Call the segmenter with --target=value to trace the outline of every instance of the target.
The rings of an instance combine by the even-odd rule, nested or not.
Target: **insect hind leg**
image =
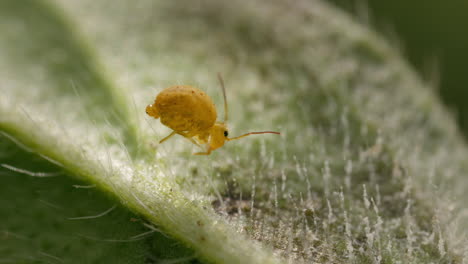
[[[210,155],[211,153],[211,149],[207,149],[209,150],[205,152],[199,152],[192,154],[195,155]]]

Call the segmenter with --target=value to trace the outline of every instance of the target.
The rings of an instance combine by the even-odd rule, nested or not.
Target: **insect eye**
[[[228,135],[228,131],[224,131],[224,136],[227,137]]]

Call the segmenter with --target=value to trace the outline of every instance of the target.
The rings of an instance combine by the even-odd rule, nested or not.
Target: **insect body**
[[[194,153],[197,155],[208,155],[214,150],[224,145],[225,141],[238,139],[253,134],[262,134],[267,133],[280,134],[277,132],[268,131],[260,132],[252,132],[233,138],[228,138],[228,131],[226,123],[228,114],[226,97],[224,85],[222,78],[218,75],[223,90],[225,117],[224,122],[216,122],[217,116],[215,105],[209,96],[204,92],[194,87],[187,85],[182,85],[172,86],[165,89],[158,94],[153,104],[146,106],[146,113],[156,119],[160,118],[161,123],[165,125],[174,131],[160,141],[162,143],[174,135],[178,134],[185,137],[197,146],[206,145],[205,152]]]

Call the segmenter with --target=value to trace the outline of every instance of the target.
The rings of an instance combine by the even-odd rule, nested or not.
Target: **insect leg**
[[[188,139],[189,140],[195,145],[203,149],[203,147],[198,144],[192,137],[187,134],[189,133],[183,132],[176,132],[180,135]]]
[[[159,142],[160,144],[167,140],[178,132],[174,131],[172,132],[167,136],[164,138]]]
[[[210,155],[211,151],[211,147],[210,149],[207,150],[209,151],[203,152],[199,152],[192,154],[195,155]]]

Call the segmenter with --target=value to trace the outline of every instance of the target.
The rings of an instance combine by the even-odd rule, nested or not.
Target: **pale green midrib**
[[[103,169],[92,161],[86,159],[76,150],[69,146],[62,145],[62,150],[51,151],[52,147],[47,144],[55,140],[42,133],[40,143],[31,138],[28,129],[23,129],[34,124],[25,124],[24,121],[20,124],[0,122],[0,131],[5,132],[35,152],[62,165],[63,169],[80,178],[95,184],[99,190],[109,193],[118,199],[128,208],[138,214],[143,215],[154,224],[159,226],[162,230],[195,250],[200,258],[212,263],[281,263],[270,251],[264,249],[243,235],[237,233],[220,217],[214,214],[211,208],[205,210],[195,202],[189,200],[174,186],[169,182],[161,182],[165,179],[159,179],[159,185],[161,189],[156,196],[150,194],[152,190],[143,190],[151,187],[143,182],[130,185],[122,180],[124,175],[119,172],[114,171],[112,179],[109,178],[110,172]],[[12,114],[5,111],[0,106],[0,114]],[[74,165],[87,163],[86,168]],[[137,171],[134,177],[138,177]]]
[[[107,184],[103,184],[100,178],[93,177],[93,174],[90,169],[74,165],[79,161],[75,158],[82,156],[76,152],[59,153],[55,151],[51,151],[52,147],[48,147],[45,141],[41,139],[31,137],[31,133],[29,129],[22,129],[21,126],[25,127],[34,127],[34,124],[27,124],[24,122],[17,124],[6,122],[0,122],[0,131],[10,136],[23,145],[28,148],[27,151],[31,151],[48,160],[49,162],[54,163],[63,169],[70,172],[72,175],[76,175],[80,178],[91,183],[96,184],[104,191],[112,193],[112,191]],[[10,115],[13,113],[5,111],[0,105],[0,114]],[[92,171],[96,172],[100,172],[99,166],[95,166]],[[76,159],[66,159],[67,156],[72,156]],[[55,138],[49,138],[49,142],[54,142]],[[36,134],[39,131],[35,131]]]
[[[148,218],[151,219],[153,219],[151,218],[155,216],[148,215]],[[89,180],[92,180],[92,176],[89,176],[89,175],[87,176],[91,179]],[[44,153],[49,156],[51,156],[47,154],[49,153]],[[93,65],[95,65],[94,62]],[[147,213],[146,210],[145,213]],[[139,206],[134,206],[137,207]],[[10,130],[12,130],[11,128]]]
[[[161,226],[168,233],[179,239],[198,251],[201,257],[211,262],[223,263],[279,263],[268,250],[262,250],[246,237],[235,232],[219,217],[212,213],[206,212],[199,206],[193,205],[182,193],[176,192],[177,186],[170,186],[174,189],[169,196],[165,193],[159,193],[157,201],[144,190],[148,186],[127,186],[126,183],[111,182],[107,176],[111,174],[93,161],[91,157],[86,157],[72,145],[53,145],[56,139],[47,134],[47,131],[34,131],[35,138],[30,132],[30,128],[34,128],[33,120],[23,117],[14,121],[0,122],[0,130],[4,131],[32,150],[60,164],[73,175],[96,184],[99,189],[110,193],[116,196],[131,209],[140,214],[144,215],[154,223]],[[87,57],[89,63],[103,85],[113,97],[112,101],[117,109],[122,109],[129,104],[107,78],[95,55],[83,37],[76,33],[76,29],[53,5],[45,4],[45,9],[49,9],[51,15],[57,16],[62,21],[76,43]],[[150,213],[143,205],[136,201],[135,196],[140,196],[140,199],[149,203],[148,207],[154,209],[158,214]],[[5,109],[0,106],[0,115],[22,114],[9,109]],[[126,137],[133,139],[126,145],[130,148],[137,145],[136,131],[133,135]],[[127,119],[124,125],[135,124],[128,113],[124,111],[124,115]],[[203,227],[196,224],[200,218],[206,223]],[[202,242],[196,233],[196,229],[205,237]],[[113,181],[121,180],[123,175],[118,175],[122,177],[112,177]],[[214,230],[210,225],[214,222],[219,222]],[[173,204],[176,199],[184,206]]]

